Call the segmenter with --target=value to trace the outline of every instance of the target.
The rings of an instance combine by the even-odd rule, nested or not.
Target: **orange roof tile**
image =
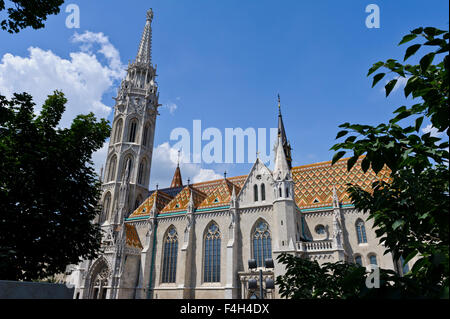
[[[178,193],[176,197],[169,202],[160,213],[177,212],[186,210],[190,199],[191,194],[192,192],[194,203],[194,207],[198,207],[198,206],[208,195],[199,190],[188,185],[182,191]]]
[[[126,239],[126,244],[129,246],[142,249],[143,247],[139,239],[139,237],[136,229],[134,225],[125,223]]]
[[[174,198],[159,190],[156,190],[128,217],[129,218],[141,217],[148,216],[154,204],[154,203],[156,199],[156,207],[158,211],[160,211]]]
[[[364,174],[361,167],[362,156],[349,173],[347,170],[347,162],[348,158],[341,159],[332,166],[330,161],[295,167],[291,170],[295,184],[294,190],[295,194],[295,200],[299,208],[311,208],[328,206],[332,205],[333,186],[335,185],[340,204],[347,204],[351,203],[349,195],[346,191],[347,187],[347,183],[358,185],[365,189],[369,189],[372,183],[377,180],[389,180],[390,170],[385,167],[377,175],[370,169]]]
[[[371,184],[376,180],[389,180],[390,170],[385,167],[377,175],[370,169],[364,174],[361,167],[362,155],[350,172],[347,171],[347,162],[348,158],[341,159],[332,166],[330,161],[293,167],[292,172],[294,183],[295,200],[298,207],[302,209],[325,207],[332,206],[333,185],[335,187],[341,204],[351,204],[349,195],[346,191],[347,183],[350,183],[358,185],[365,189],[370,189]],[[218,180],[196,183],[186,187],[174,198],[160,211],[164,213],[182,211],[186,210],[190,195],[190,190],[194,190],[194,206],[197,208],[206,208],[222,206],[229,203],[229,197],[231,194],[224,183],[225,179],[218,179]],[[242,187],[248,175],[239,176],[227,178],[229,184],[236,186],[236,192],[238,193]],[[141,216],[138,211],[142,208],[140,207],[129,217],[134,217]]]
[[[229,205],[233,189],[233,185],[236,190],[236,194],[238,194],[240,190],[240,187],[232,183],[227,179],[223,179],[210,193],[197,208],[199,209],[208,208],[218,207],[226,205]]]

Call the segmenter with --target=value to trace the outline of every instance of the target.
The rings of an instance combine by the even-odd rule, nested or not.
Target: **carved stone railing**
[[[320,240],[322,241],[302,242],[297,242],[297,249],[303,251],[307,252],[322,251],[327,251],[332,250],[335,248],[333,244],[332,240]]]

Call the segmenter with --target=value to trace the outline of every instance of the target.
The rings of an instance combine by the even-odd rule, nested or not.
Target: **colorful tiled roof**
[[[348,183],[360,186],[364,189],[369,189],[372,183],[377,180],[389,180],[390,170],[384,167],[377,176],[371,168],[364,174],[361,167],[362,156],[357,162],[350,172],[347,171],[347,162],[348,158],[342,159],[337,162],[332,166],[330,161],[308,165],[295,167],[292,170],[293,179],[295,183],[295,199],[297,206],[301,209],[313,208],[331,206],[332,202],[333,187],[335,185],[340,204],[351,204],[349,195],[346,191]]]
[[[198,207],[198,206],[208,195],[193,187],[189,185],[187,185],[182,191],[178,193],[176,197],[167,204],[160,212],[162,214],[172,212],[177,212],[186,211],[190,200],[191,192],[193,196],[194,207]]]
[[[165,193],[165,192],[158,190],[156,190],[131,214],[128,218],[132,218],[148,216],[153,206],[155,201],[156,201],[156,207],[158,211],[162,210],[173,198]]]
[[[238,194],[240,190],[240,187],[232,183],[227,179],[222,179],[220,183],[216,186],[197,208],[198,209],[211,208],[224,206],[229,205],[231,197],[233,191],[233,187],[235,187],[236,194]]]
[[[139,237],[136,229],[134,225],[125,223],[126,238],[126,242],[127,246],[132,246],[130,247],[138,248],[142,249],[143,247],[139,239]]]
[[[370,169],[364,174],[361,167],[362,156],[357,162],[350,172],[347,171],[347,162],[348,158],[341,159],[332,166],[330,161],[294,167],[292,169],[292,174],[295,185],[294,189],[295,193],[295,199],[297,206],[301,209],[311,209],[332,206],[333,185],[336,189],[340,204],[345,205],[351,203],[349,195],[346,191],[348,183],[355,184],[365,189],[369,189],[373,181],[380,180],[389,180],[390,170],[385,168],[377,175]],[[170,196],[160,191],[155,191],[130,217],[134,217],[145,216],[144,207],[148,212],[153,204],[151,197],[157,192],[165,195],[164,200],[160,201],[157,207],[160,213],[178,212],[185,211],[189,202],[191,189],[194,193],[194,206],[198,209],[203,209],[224,206],[229,204],[232,189],[232,185],[235,185],[237,195],[243,186],[248,175],[243,175],[224,179],[216,180],[193,184],[182,189],[174,188],[176,196],[168,202]],[[167,189],[168,193],[172,189]]]

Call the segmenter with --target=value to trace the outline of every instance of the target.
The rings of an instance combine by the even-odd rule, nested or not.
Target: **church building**
[[[292,167],[291,148],[283,122],[280,103],[278,100],[278,134],[272,171],[258,157],[247,175],[230,177],[199,183],[183,184],[180,166],[176,169],[170,187],[148,190],[149,184],[159,94],[156,79],[156,68],[151,61],[153,11],[149,9],[136,59],[128,65],[127,74],[119,88],[114,110],[114,116],[105,169],[102,179],[101,215],[97,219],[104,233],[101,255],[95,260],[86,260],[76,266],[68,281],[75,285],[75,298],[92,299],[145,298],[260,298],[259,277],[261,272],[264,298],[279,298],[278,289],[270,287],[269,283],[285,272],[283,265],[277,262],[277,255],[288,253],[323,263],[328,262],[345,261],[366,267],[371,264],[401,272],[407,270],[394,264],[391,253],[384,255],[385,247],[379,244],[371,220],[367,220],[368,214],[357,210],[351,203],[346,184],[351,183],[367,188],[377,179],[388,179],[389,171],[384,169],[377,175],[371,170],[363,174],[360,159],[349,173],[345,158],[332,165],[328,162]],[[249,269],[249,259],[255,266]],[[265,262],[273,259],[273,265]]]

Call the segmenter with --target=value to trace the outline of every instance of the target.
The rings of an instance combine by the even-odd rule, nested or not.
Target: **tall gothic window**
[[[254,188],[254,200],[255,202],[258,201],[258,187],[255,183]]]
[[[220,282],[220,257],[221,241],[220,232],[218,226],[213,222],[208,228],[204,240],[204,282]]]
[[[109,182],[109,181],[113,181],[115,178],[116,169],[117,159],[116,155],[114,155],[110,161],[109,164],[108,172],[106,181]]]
[[[129,178],[131,175],[133,167],[133,157],[129,155],[125,160],[123,166],[123,168],[121,174],[122,178],[125,179]],[[127,172],[127,168],[128,170],[128,174],[127,176],[125,175]]]
[[[261,184],[261,200],[264,201],[265,199],[265,184],[263,184],[265,183]]]
[[[137,122],[136,120],[132,120],[130,123],[129,134],[128,142],[134,143],[136,138]]]
[[[367,240],[365,226],[364,222],[360,219],[358,219],[356,223],[356,229],[358,241],[358,243],[367,243]]]
[[[108,218],[108,216],[110,208],[111,198],[111,194],[108,192],[105,197],[103,204],[103,208],[100,220],[100,224],[103,224]]]
[[[263,221],[259,221],[254,230],[253,235],[253,257],[256,261],[258,267],[263,267],[265,259],[271,259],[272,257],[271,240],[271,236],[269,230],[268,224]]]
[[[164,241],[164,245],[162,275],[162,283],[175,283],[176,279],[177,254],[178,252],[178,238],[177,233],[175,227],[171,226],[168,231],[165,237]]]
[[[139,184],[143,184],[145,177],[146,165],[146,161],[147,160],[143,159],[140,164],[139,166],[138,175],[138,182]]]
[[[147,143],[148,145],[149,131],[150,126],[151,125],[147,124],[144,129],[143,134],[142,145],[144,146],[148,146]]]
[[[122,133],[123,124],[123,120],[121,119],[119,119],[116,124],[114,138],[114,143],[116,143],[120,142]]]

